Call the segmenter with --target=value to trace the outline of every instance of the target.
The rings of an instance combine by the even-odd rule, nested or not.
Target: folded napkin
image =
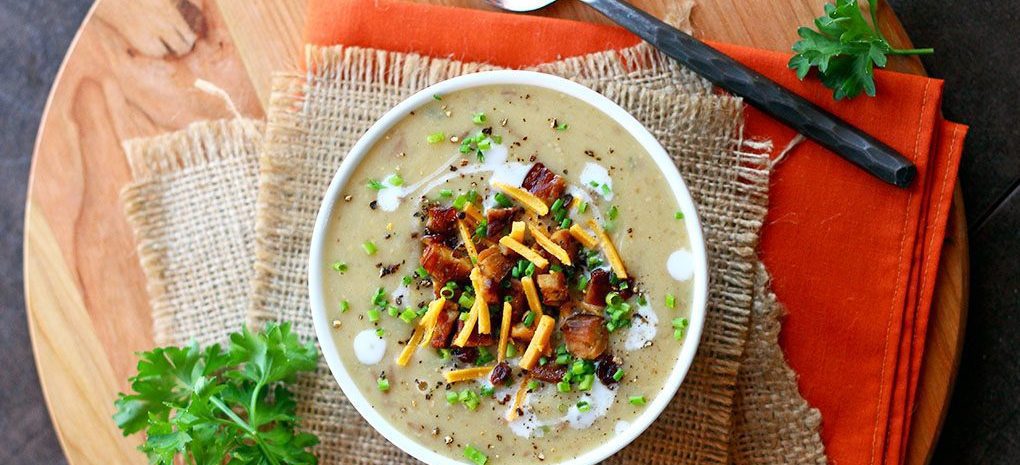
[[[712,45],[893,146],[918,166],[918,178],[908,190],[887,186],[812,142],[799,143],[774,169],[768,216],[759,250],[772,275],[775,293],[788,310],[780,342],[791,366],[798,372],[801,394],[823,414],[822,436],[830,461],[843,465],[903,462],[938,262],[966,127],[942,120],[940,112],[942,81],[888,72],[875,72],[879,97],[834,102],[830,91],[811,78],[801,83],[786,67],[787,55],[723,44]],[[537,17],[481,12],[380,0],[310,0],[306,41],[320,45],[343,44],[519,67],[606,49],[628,47],[639,40],[618,28]],[[773,140],[778,152],[795,136],[792,130],[750,107],[746,114],[744,137]]]

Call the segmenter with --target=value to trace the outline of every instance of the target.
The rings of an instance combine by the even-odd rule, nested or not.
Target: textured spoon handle
[[[698,40],[621,0],[582,0],[612,20],[634,33],[689,69],[704,77],[719,87],[742,97],[749,103],[776,118],[811,139],[886,182],[901,187],[907,187],[916,176],[916,167],[892,148],[762,75]]]

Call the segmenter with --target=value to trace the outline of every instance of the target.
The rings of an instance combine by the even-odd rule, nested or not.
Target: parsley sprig
[[[291,331],[289,322],[280,325],[268,324],[263,332],[254,333],[245,328],[240,332],[231,334],[229,348],[224,352],[217,343],[202,349],[195,342],[185,347],[164,347],[140,354],[137,374],[129,380],[133,394],[120,394],[115,403],[117,411],[113,418],[126,436],[144,430],[147,439],[139,448],[148,455],[150,464],[171,465],[178,463],[201,465],[240,464],[277,465],[283,464],[312,465],[318,461],[308,450],[319,441],[316,436],[298,431],[295,399],[285,383],[293,381],[298,372],[315,370],[318,354],[313,343],[302,344]]]
[[[924,55],[933,53],[933,49],[897,49],[892,47],[878,28],[877,0],[867,0],[872,23],[866,20],[856,0],[835,0],[835,4],[826,4],[824,8],[825,14],[814,21],[817,31],[804,26],[798,29],[798,35],[802,38],[792,46],[796,53],[788,63],[789,68],[795,69],[799,78],[803,80],[812,67],[816,67],[824,85],[834,90],[834,99],[853,98],[862,92],[874,97],[876,90],[873,75],[874,67],[884,68],[887,63],[887,55]]]

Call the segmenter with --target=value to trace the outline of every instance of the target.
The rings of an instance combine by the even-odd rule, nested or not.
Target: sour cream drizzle
[[[527,438],[544,436],[546,427],[553,427],[565,423],[575,429],[585,429],[593,425],[599,417],[605,416],[615,401],[617,391],[610,389],[599,381],[595,381],[591,390],[581,395],[562,417],[544,421],[540,420],[528,405],[532,394],[527,394],[524,401],[523,414],[508,424],[511,430],[518,436]],[[581,412],[575,404],[582,401],[587,402],[590,408],[587,412]]]
[[[668,257],[666,265],[668,271],[671,277],[677,281],[688,281],[693,275],[694,267],[692,254],[686,250],[681,249],[675,251]]]
[[[353,341],[353,348],[358,361],[364,365],[373,365],[379,363],[382,359],[385,353],[386,347],[385,341],[377,335],[375,329],[367,329],[358,333]]]
[[[647,347],[656,336],[658,320],[656,313],[649,303],[643,305],[639,305],[636,310],[626,337],[624,344],[624,348],[628,351],[634,351]]]
[[[612,188],[612,179],[605,167],[597,163],[591,162],[587,162],[580,176],[580,180],[583,186],[591,189],[608,201],[612,201],[614,194]],[[602,186],[606,186],[608,188],[603,190]]]

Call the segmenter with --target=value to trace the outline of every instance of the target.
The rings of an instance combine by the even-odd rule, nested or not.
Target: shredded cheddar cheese
[[[514,401],[506,415],[506,421],[514,421],[519,415],[518,411],[522,406],[523,402],[528,390],[527,386],[530,380],[530,376],[525,376],[522,381],[514,397]]]
[[[589,224],[596,233],[599,239],[602,248],[607,257],[611,267],[618,278],[623,279],[628,278],[623,262],[615,247],[606,233],[596,221],[590,219]]]
[[[581,227],[577,224],[573,224],[569,229],[569,233],[583,246],[588,249],[592,249],[598,245],[598,240],[590,235]]]
[[[567,266],[572,266],[572,264],[568,253],[564,249],[554,242],[542,232],[540,228],[529,224],[528,227],[535,240],[540,246]]]
[[[549,209],[545,202],[531,193],[523,189],[497,181],[493,181],[492,185],[522,204],[528,209],[540,216],[546,215],[549,211]]]
[[[468,316],[463,327],[454,340],[453,344],[457,346],[462,347],[466,344],[478,320],[480,305],[485,305],[480,297],[476,298],[475,302],[468,314]]]
[[[530,276],[525,276],[521,278],[521,282],[530,310],[534,313],[536,317],[541,317],[543,314],[541,303],[538,294],[537,288],[532,277]]]
[[[476,267],[469,273],[470,280],[475,290],[475,302],[478,307],[478,330],[479,334],[491,334],[491,322],[488,304],[484,302],[481,292],[483,284],[480,270]],[[480,306],[478,301],[481,301]]]
[[[415,329],[410,339],[401,352],[396,361],[399,366],[406,366],[418,347],[423,335],[424,329],[418,325]]]
[[[514,221],[512,224],[511,231],[509,234],[510,237],[519,242],[523,242],[525,237],[525,223],[522,221]]]
[[[502,362],[504,361],[509,337],[512,309],[510,302],[504,302],[500,330],[500,335],[499,339],[497,361]]]
[[[481,367],[474,367],[455,370],[447,372],[443,374],[444,378],[447,383],[453,383],[463,381],[471,380],[483,377],[489,374],[493,368],[493,366],[485,366]]]
[[[478,259],[478,252],[471,238],[471,234],[463,221],[457,220],[458,229],[472,263],[477,263]]]
[[[554,319],[547,315],[543,315],[540,319],[535,333],[519,363],[519,367],[529,370],[533,369],[546,347],[549,343],[555,323]]]
[[[474,221],[479,222],[484,218],[481,212],[477,209],[473,203],[467,203],[464,208],[463,211],[467,216],[471,217]]]
[[[419,326],[425,329],[425,334],[420,343],[420,346],[423,347],[431,341],[438,318],[439,313],[443,310],[446,302],[446,298],[441,296],[429,304],[428,309],[419,322]]]
[[[512,250],[526,259],[535,265],[538,270],[543,270],[549,265],[548,260],[518,241],[509,236],[505,236],[499,239],[500,244]]]
[[[571,202],[569,206],[569,209],[575,209],[579,206],[582,201],[579,197],[573,197]]]

